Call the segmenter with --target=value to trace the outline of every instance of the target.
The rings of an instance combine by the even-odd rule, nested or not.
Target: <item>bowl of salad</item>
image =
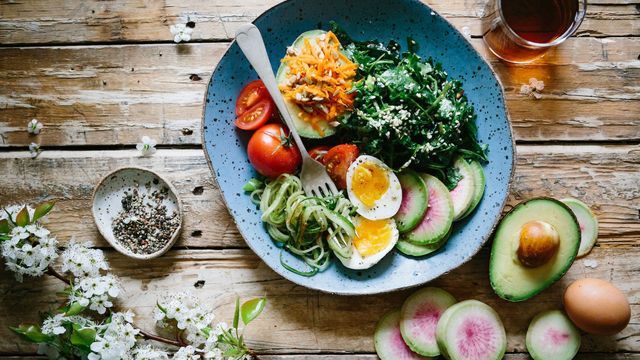
[[[455,28],[426,5],[415,0],[352,1],[327,5],[311,0],[290,0],[273,7],[253,22],[261,30],[280,91],[292,120],[310,156],[322,164],[340,192],[313,197],[306,194],[299,176],[302,156],[266,89],[234,42],[211,75],[205,99],[202,130],[205,152],[228,209],[248,245],[274,271],[299,285],[335,294],[356,295],[387,292],[423,284],[467,262],[491,236],[507,198],[513,174],[515,156],[513,138],[502,88],[491,68]]]

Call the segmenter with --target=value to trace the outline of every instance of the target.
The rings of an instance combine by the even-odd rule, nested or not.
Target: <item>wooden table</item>
[[[352,298],[329,295],[299,287],[275,274],[249,250],[230,219],[201,151],[201,105],[207,80],[239,24],[252,20],[279,0],[213,0],[121,1],[75,0],[52,2],[48,0],[10,1],[0,1],[0,191],[0,204],[58,199],[58,203],[47,225],[63,244],[74,238],[105,249],[114,272],[124,280],[126,291],[119,305],[135,310],[140,327],[153,329],[152,310],[157,296],[168,291],[189,290],[216,307],[218,318],[230,319],[234,298],[266,295],[270,301],[263,316],[247,332],[251,345],[268,359],[373,359],[373,327],[383,312],[400,305],[409,292]],[[611,280],[629,296],[633,313],[630,327],[612,337],[583,336],[581,359],[640,359],[640,219],[640,0],[590,0],[588,15],[577,35],[537,63],[525,66],[507,65],[488,55],[480,37],[479,19],[485,0],[430,0],[426,2],[473,38],[470,42],[488,58],[504,84],[517,142],[517,169],[508,207],[533,196],[577,197],[591,204],[601,223],[599,244],[586,259],[599,261],[596,269],[587,268],[579,259],[561,281],[529,302],[514,304],[497,299],[488,284],[486,248],[468,264],[432,283],[451,291],[459,299],[475,298],[494,306],[505,321],[509,339],[507,359],[527,359],[524,340],[527,323],[538,310],[560,307],[562,290],[574,279],[592,276]],[[89,209],[93,187],[105,173],[125,164],[149,167],[172,180],[184,202],[185,224],[181,239],[164,257],[146,262],[131,261],[112,250],[98,234]],[[0,273],[0,354],[5,357],[34,354],[36,349],[10,333],[6,326],[37,319],[37,312],[57,305],[55,292],[63,288],[55,279],[29,279],[20,285],[4,269]],[[168,27],[189,17],[196,22],[193,42],[175,45]],[[520,94],[518,88],[532,76],[545,81],[544,97],[537,101]],[[134,146],[144,134],[159,140],[159,151],[150,158],[140,158]],[[29,136],[25,124],[34,117],[46,125],[40,136]],[[36,159],[31,159],[27,147],[32,141],[40,144],[44,152]]]

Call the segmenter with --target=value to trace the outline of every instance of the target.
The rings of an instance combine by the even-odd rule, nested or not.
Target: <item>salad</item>
[[[262,82],[257,80],[246,85],[239,94],[236,105],[236,126],[242,130],[255,131],[248,142],[247,153],[249,160],[259,175],[245,185],[244,189],[259,208],[266,228],[275,243],[304,260],[308,269],[300,269],[281,260],[284,268],[304,276],[311,276],[327,268],[335,257],[348,269],[366,269],[375,265],[395,248],[406,256],[423,257],[440,249],[449,237],[453,223],[471,214],[481,200],[485,186],[483,164],[487,162],[487,147],[477,142],[476,111],[467,100],[461,82],[450,78],[441,65],[430,58],[425,60],[417,54],[419,44],[408,38],[406,51],[395,41],[384,44],[376,40],[358,41],[333,23],[331,31],[313,30],[303,33],[285,51],[276,78],[296,130],[310,148],[309,155],[323,164],[341,194],[323,197],[307,197],[297,176],[302,160],[300,151],[290,137],[289,130],[281,122],[274,104]]]

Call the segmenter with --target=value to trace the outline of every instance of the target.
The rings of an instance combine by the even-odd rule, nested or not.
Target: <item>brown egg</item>
[[[587,278],[575,281],[567,288],[564,294],[563,301],[566,313],[577,327],[586,332],[597,335],[612,335],[619,332],[625,328],[629,322],[631,314],[629,302],[624,294],[617,288],[609,282],[603,280]]]

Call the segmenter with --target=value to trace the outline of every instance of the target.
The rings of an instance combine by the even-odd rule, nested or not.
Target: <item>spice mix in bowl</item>
[[[147,169],[132,167],[125,167],[117,170],[104,177],[97,186],[94,192],[92,209],[94,220],[102,236],[117,250],[127,256],[138,259],[149,259],[157,257],[165,253],[175,242],[181,229],[182,221],[182,208],[181,203],[172,185],[157,174]]]

